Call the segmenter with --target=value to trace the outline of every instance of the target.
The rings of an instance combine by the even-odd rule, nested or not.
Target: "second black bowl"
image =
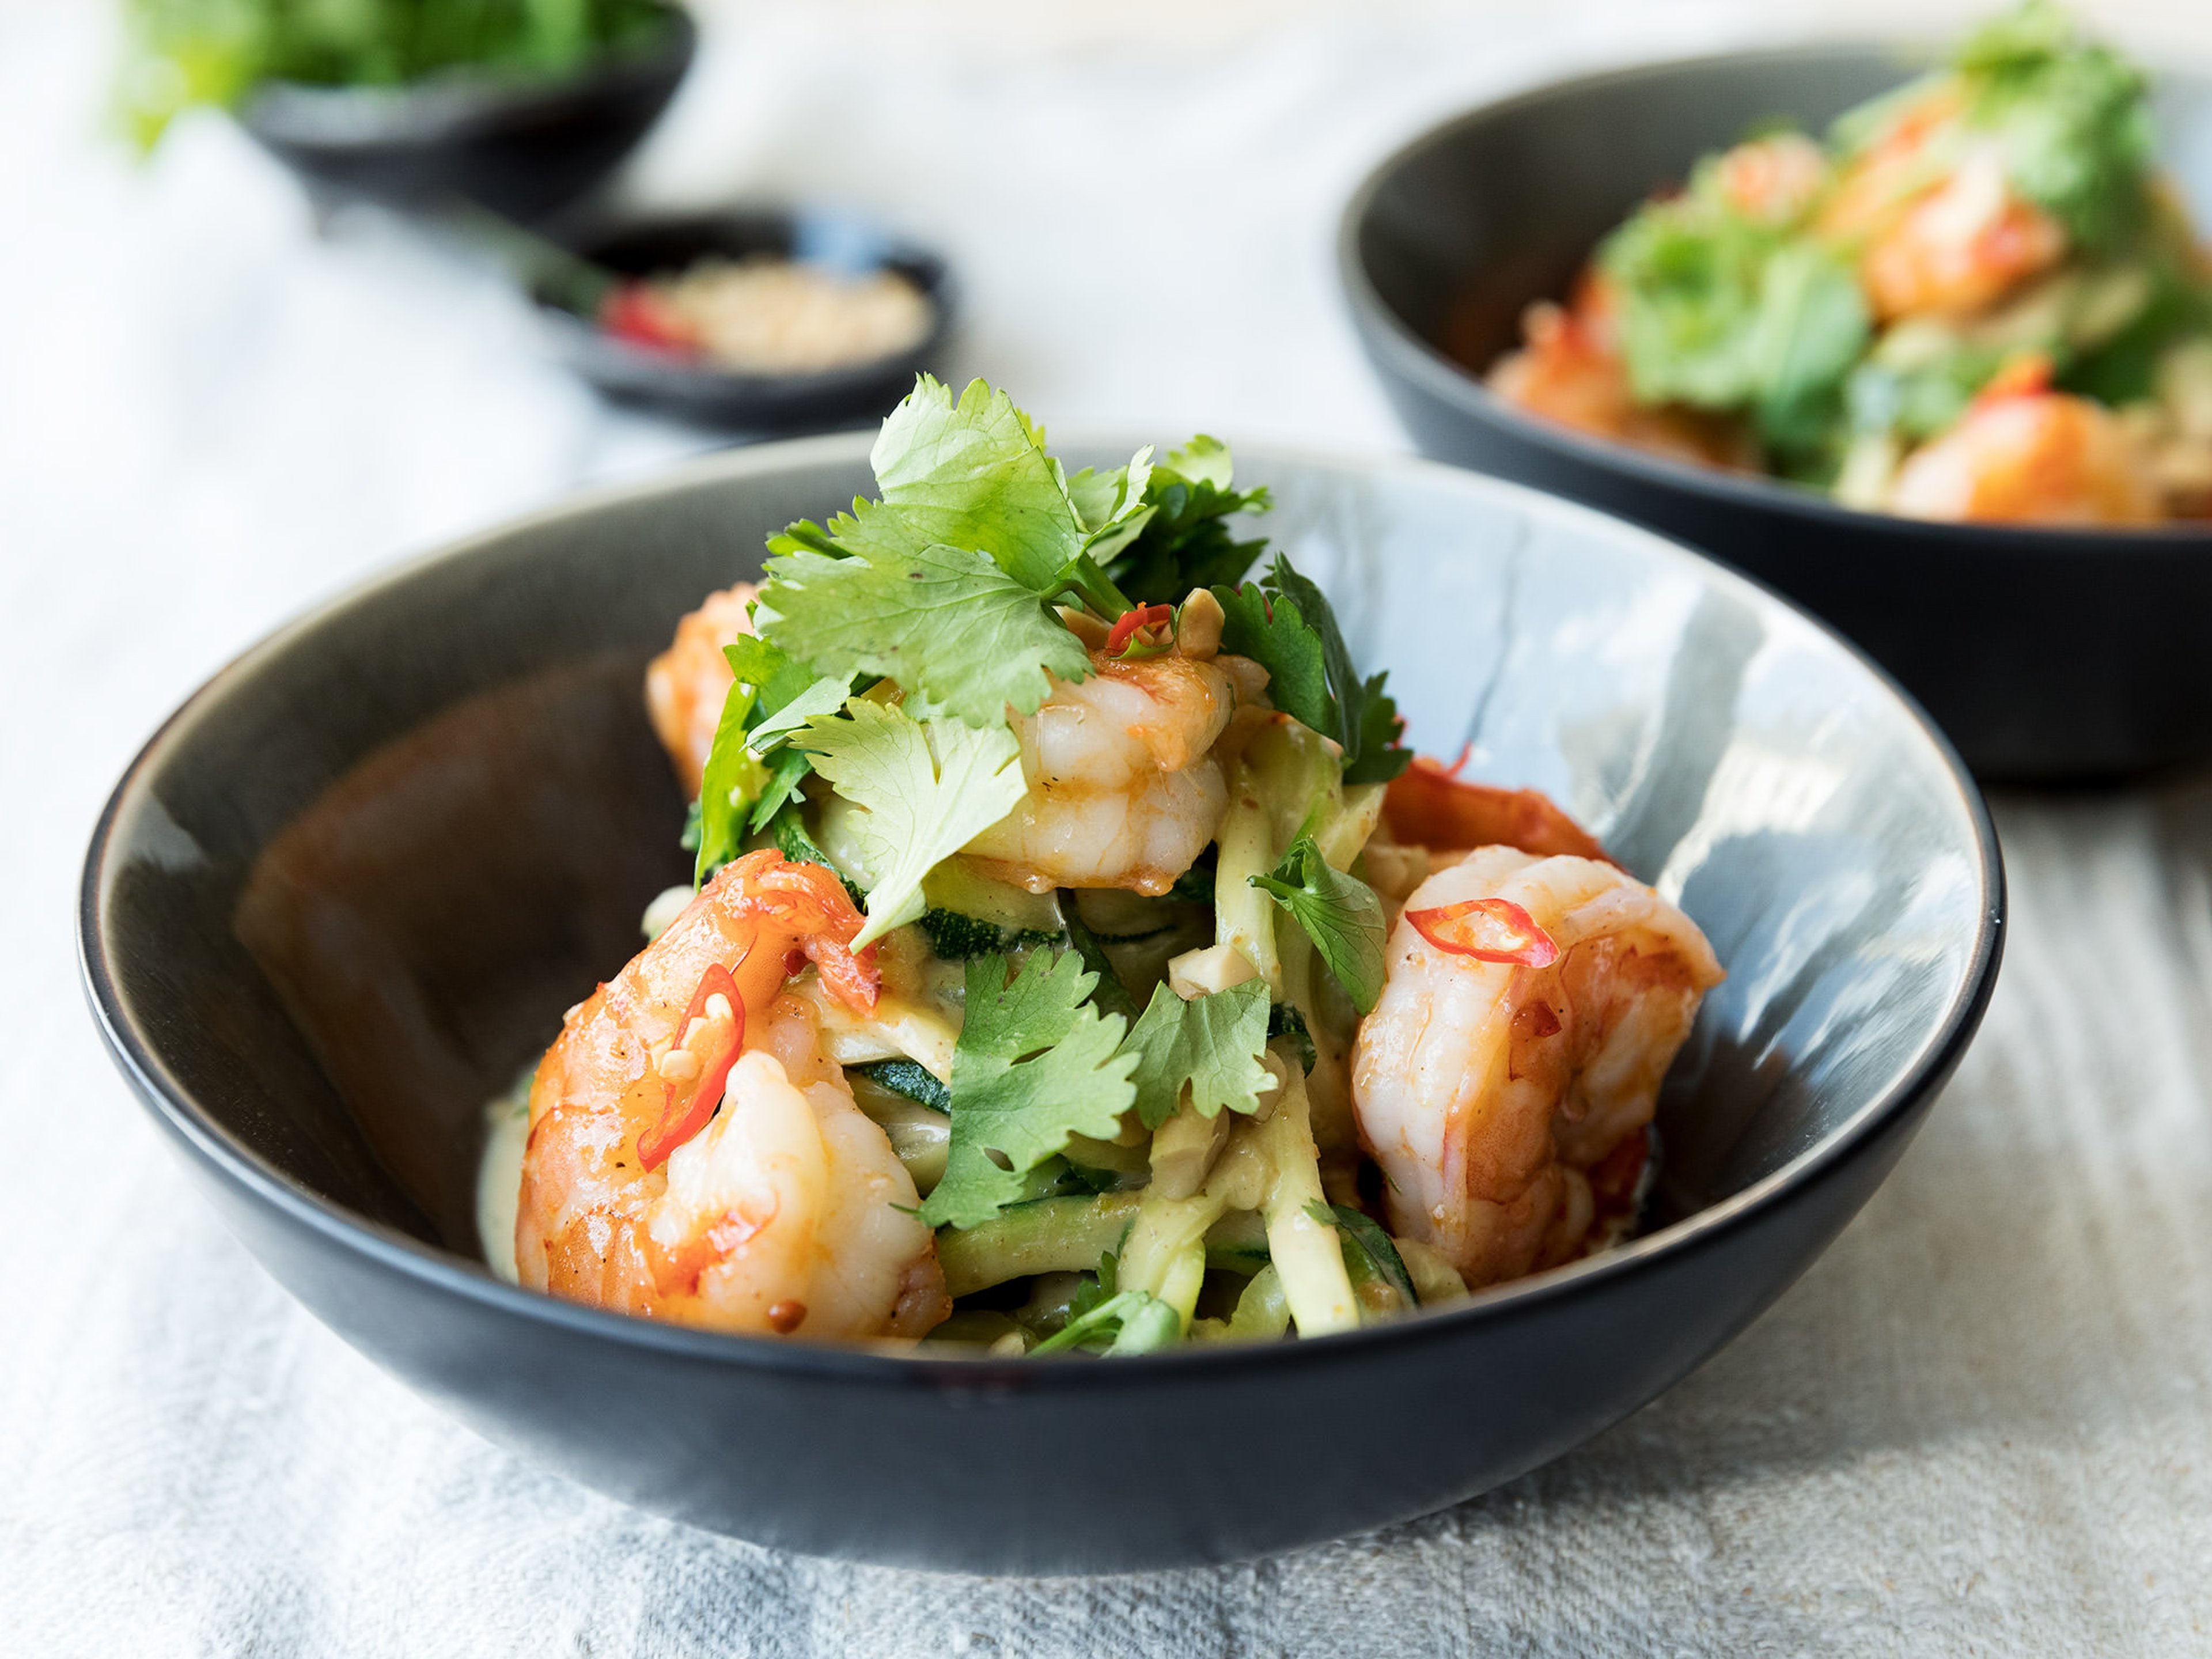
[[[275,80],[257,88],[240,112],[247,131],[322,196],[362,198],[396,206],[415,206],[459,197],[514,220],[537,220],[580,199],[610,175],[653,125],[681,84],[696,50],[696,29],[687,14],[673,6],[655,40],[630,50],[607,52],[571,73],[540,79],[453,70],[403,87],[329,87]]]
[[[2212,612],[2212,532],[2194,529],[2128,532],[1932,524],[1846,509],[1808,489],[1656,458],[1526,415],[1487,391],[1479,372],[1516,340],[1519,313],[1533,299],[1560,296],[1595,245],[1656,188],[1684,177],[1698,155],[1735,142],[1753,124],[1780,113],[1816,131],[1844,109],[1903,82],[1925,58],[1872,48],[1843,47],[1761,52],[1644,67],[1562,82],[1473,111],[1419,137],[1377,167],[1346,206],[1340,237],[1340,274],[1358,331],[1401,416],[1425,453],[1530,483],[1638,520],[1709,550],[1797,599],[1856,639],[1914,693],[1984,779],[2048,780],[2114,775],[2212,757],[2212,676],[2203,672],[2203,618]],[[2200,198],[2212,187],[2212,86],[2175,79],[2161,86],[2156,111],[2166,163]]]

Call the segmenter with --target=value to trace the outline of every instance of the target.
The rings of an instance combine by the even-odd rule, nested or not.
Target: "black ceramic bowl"
[[[927,250],[895,238],[850,214],[820,210],[760,210],[625,224],[564,239],[572,251],[608,270],[635,277],[680,272],[701,258],[763,256],[822,261],[847,270],[888,269],[906,278],[928,299],[933,316],[928,333],[908,349],[844,368],[800,374],[741,374],[703,362],[635,346],[538,295],[557,349],[574,369],[611,399],[698,424],[755,432],[789,433],[879,421],[911,390],[917,373],[939,367],[954,301],[945,262]]]
[[[273,80],[257,88],[241,109],[240,120],[252,137],[325,198],[358,197],[398,206],[416,206],[459,197],[516,220],[538,220],[582,198],[612,173],[657,120],[684,77],[696,46],[696,27],[687,13],[672,6],[661,33],[651,42],[599,57],[571,73],[548,79],[452,70],[404,87],[330,87]]]
[[[1519,312],[1532,299],[1561,295],[1595,245],[1657,186],[1682,179],[1698,155],[1735,142],[1755,121],[1785,113],[1817,131],[1841,111],[1907,78],[1914,59],[1870,47],[1765,52],[1645,67],[1557,84],[1474,111],[1421,136],[1377,167],[1346,208],[1340,239],[1340,270],[1355,323],[1400,414],[1424,452],[1586,501],[1688,541],[1766,581],[1842,629],[1914,692],[1981,776],[2024,781],[2105,775],[2212,757],[2212,676],[2203,672],[2203,617],[2212,613],[2212,531],[2116,532],[1935,525],[1853,511],[1799,488],[1650,457],[1528,416],[1488,392],[1476,375],[1517,339]],[[2177,79],[2163,85],[2157,106],[2164,149],[2204,224],[2212,216],[2212,86]]]
[[[1709,998],[1662,1098],[1665,1162],[1649,1235],[1614,1252],[1392,1325],[1299,1344],[1185,1352],[1125,1362],[927,1358],[676,1329],[556,1302],[503,1285],[479,1265],[471,1197],[483,1102],[553,1036],[562,1011],[635,950],[641,908],[688,866],[676,845],[684,808],[641,712],[642,665],[704,591],[756,572],[764,535],[871,488],[862,434],[727,452],[656,483],[566,506],[395,571],[286,629],[219,674],[161,729],[121,781],[92,841],[82,884],[80,948],[93,1007],[118,1063],[234,1231],[319,1318],[484,1434],[638,1505],[773,1546],[882,1562],[987,1571],[1091,1571],[1198,1564],[1279,1550],[1420,1515],[1515,1477],[1622,1418],[1709,1357],[1791,1282],[1844,1224],[1898,1157],[1976,1027],[1997,969],[2002,874],[1987,816],[1943,741],[1858,655],[1763,590],[1643,532],[1529,491],[1430,465],[1240,455],[1240,471],[1277,492],[1273,535],[1336,592],[1355,649],[1390,671],[1423,747],[1452,753],[1470,738],[1483,775],[1547,788],[1704,925],[1731,977]],[[1073,447],[1070,466],[1127,456],[1127,444]]]

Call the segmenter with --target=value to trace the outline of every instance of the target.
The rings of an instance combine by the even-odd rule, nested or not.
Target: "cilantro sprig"
[[[762,830],[797,792],[809,768],[808,757],[786,746],[790,730],[813,714],[837,708],[849,690],[849,681],[817,676],[775,644],[751,634],[732,641],[723,651],[733,673],[702,781],[694,885],[701,884],[716,867],[737,855],[746,834]]]
[[[1266,513],[1273,503],[1265,486],[1241,492],[1233,486],[1233,460],[1228,447],[1202,434],[1148,470],[1139,489],[1144,512],[1128,520],[1133,528],[1110,559],[1099,549],[1093,550],[1117,586],[1140,600],[1178,602],[1193,589],[1240,582],[1266,544],[1262,539],[1234,540],[1226,521],[1236,514]]]
[[[1953,60],[1967,100],[1968,125],[1996,139],[2013,185],[2059,219],[2078,246],[2095,251],[2111,246],[2139,228],[2148,210],[2152,145],[2145,77],[2111,48],[2084,38],[2072,17],[2051,0],[2032,0],[1985,25],[1965,42]]]
[[[1319,1224],[1338,1227],[1350,1268],[1354,1254],[1364,1258],[1364,1274],[1376,1279],[1397,1292],[1402,1307],[1408,1310],[1420,1306],[1419,1297],[1394,1240],[1374,1221],[1360,1211],[1341,1205],[1328,1205],[1316,1200],[1307,1206],[1306,1215]]]
[[[884,424],[870,455],[880,494],[823,523],[800,520],[774,538],[753,618],[759,631],[728,648],[738,681],[709,757],[695,836],[701,878],[763,833],[805,841],[800,790],[812,770],[858,811],[851,876],[867,878],[866,943],[922,915],[921,876],[1012,810],[1025,787],[1008,718],[1035,713],[1054,685],[1089,675],[1091,655],[1057,608],[1073,605],[1111,623],[1133,608],[1107,566],[1177,592],[1240,575],[1260,544],[1232,540],[1226,520],[1267,507],[1265,489],[1237,489],[1228,448],[1201,436],[1156,465],[1149,447],[1120,467],[1067,476],[1036,424],[1003,392],[975,380],[959,394],[925,375]],[[1368,749],[1375,689],[1355,681],[1318,592],[1283,600],[1283,628],[1299,630],[1274,656],[1304,647],[1318,695],[1297,705],[1333,732],[1352,719],[1350,750]],[[1097,1000],[1133,1024],[1139,1016],[1094,942],[1073,926],[1069,935],[1102,978]],[[874,679],[890,680],[903,698],[853,700],[852,692]]]
[[[1235,987],[1186,1000],[1164,984],[1155,988],[1151,1001],[1121,1046],[1139,1059],[1133,1076],[1139,1114],[1146,1128],[1158,1129],[1178,1108],[1187,1088],[1193,1109],[1210,1119],[1224,1109],[1249,1115],[1258,1111],[1261,1095],[1273,1087],[1272,1077],[1261,1062],[1270,1022],[1270,1002],[1267,981],[1255,979]]]
[[[1144,500],[1151,474],[1149,449],[1112,474],[1079,474],[1074,488],[1044,446],[1044,432],[1003,392],[975,380],[959,396],[926,375],[885,422],[871,454],[881,499],[860,501],[825,526],[802,520],[772,539],[762,605],[767,631],[789,653],[823,673],[884,675],[979,727],[1002,724],[1007,707],[1031,714],[1048,692],[1050,677],[1077,681],[1089,673],[1089,653],[1048,607],[1066,598],[1112,622],[1130,606],[1098,562],[1098,550],[1115,550],[1143,529],[1155,511]]]
[[[791,739],[842,799],[860,809],[853,823],[871,881],[866,925],[853,943],[858,949],[924,913],[923,879],[932,867],[1011,812],[1025,792],[1018,740],[1006,726],[981,731],[953,720],[916,721],[897,708],[857,697],[848,700],[841,714],[811,718]]]
[[[1358,674],[1329,602],[1279,551],[1257,587],[1220,586],[1212,590],[1225,612],[1222,649],[1253,659],[1270,672],[1269,693],[1277,708],[1340,744],[1346,783],[1387,782],[1406,770],[1412,754],[1398,744],[1402,724],[1381,672],[1364,680]]]
[[[1268,895],[1303,927],[1319,954],[1363,1015],[1373,1010],[1383,985],[1385,928],[1382,903],[1373,890],[1355,878],[1330,866],[1310,834],[1300,834],[1270,872],[1249,877],[1250,884]]]
[[[1073,1317],[1058,1332],[1030,1349],[1030,1358],[1106,1343],[1102,1352],[1112,1358],[1152,1352],[1175,1345],[1182,1337],[1182,1317],[1171,1304],[1141,1290],[1118,1291]]]
[[[770,560],[761,603],[764,623],[780,647],[824,673],[879,675],[927,696],[974,727],[1004,726],[1007,708],[1032,714],[1048,693],[1051,678],[1079,680],[1089,673],[1089,656],[1079,639],[1048,611],[1039,592],[1005,574],[987,553],[942,544],[889,553],[872,542],[854,540],[839,557],[799,548]]]
[[[921,1218],[931,1226],[976,1226],[1026,1194],[1024,1177],[1062,1150],[1073,1135],[1110,1139],[1136,1096],[1131,1076],[1139,1060],[1121,1048],[1127,1025],[1119,1016],[1102,1015],[1087,1001],[1095,981],[1073,953],[1037,951],[1010,977],[1008,958],[996,954],[971,958],[965,969],[965,1019],[955,1049],[951,1081],[951,1134],[945,1173],[921,1209]]]

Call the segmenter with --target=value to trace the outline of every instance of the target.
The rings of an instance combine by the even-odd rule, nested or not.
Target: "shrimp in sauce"
[[[1389,940],[1382,997],[1360,1026],[1352,1062],[1352,1093],[1362,1141],[1385,1174],[1390,1227],[1439,1250],[1474,1288],[1571,1260],[1605,1240],[1640,1171],[1660,1083],[1692,1023],[1702,995],[1723,975],[1704,935],[1679,910],[1610,864],[1569,855],[1540,858],[1503,846],[1475,850],[1426,879],[1411,894]],[[1454,919],[1485,909],[1510,919],[1500,951],[1462,955]]]
[[[1982,312],[2027,279],[2055,267],[2069,251],[2065,233],[2056,221],[2010,188],[1999,156],[1986,151],[1974,155],[1904,213],[1895,224],[1866,247],[1860,266],[1861,282],[1876,318],[1886,321],[1916,313],[1963,317]]]
[[[814,1011],[785,989],[793,974],[812,972],[836,1000],[861,1013],[873,1009],[878,985],[871,952],[849,950],[861,920],[832,872],[763,850],[728,864],[659,938],[568,1016],[533,1084],[515,1246],[523,1284],[592,1305],[720,1329],[823,1337],[919,1336],[948,1309],[932,1233],[910,1214],[919,1199],[882,1130],[859,1112],[840,1069],[825,1058]]]
[[[1255,702],[1266,683],[1266,672],[1244,658],[1178,653],[1134,661],[1121,661],[1102,648],[1091,651],[1091,675],[1079,682],[1057,682],[1035,715],[1013,720],[1029,790],[1017,809],[963,849],[987,873],[1039,893],[1058,887],[1125,889],[1155,896],[1164,894],[1217,834],[1229,804],[1224,771],[1214,750],[1240,706]]]
[[[1888,506],[1900,515],[1935,520],[2071,524],[2140,525],[2160,521],[2164,511],[2154,470],[2121,419],[2091,400],[2048,391],[2048,362],[2029,359],[1992,382],[1956,425],[1907,457],[1891,487]]]

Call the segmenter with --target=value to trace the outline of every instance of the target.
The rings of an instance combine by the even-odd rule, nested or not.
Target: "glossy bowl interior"
[[[539,220],[581,199],[611,174],[653,126],[679,88],[696,49],[696,28],[687,12],[672,5],[656,39],[597,58],[563,75],[542,78],[509,77],[456,69],[404,87],[333,87],[273,81],[258,87],[240,112],[241,122],[254,138],[324,198],[364,198],[401,208],[434,204],[457,197],[516,220]]]
[[[1549,790],[1705,927],[1727,968],[1664,1091],[1665,1164],[1647,1236],[1617,1252],[1391,1325],[1312,1342],[1180,1352],[1124,1363],[933,1359],[678,1330],[562,1304],[497,1283],[479,1264],[471,1196],[482,1104],[551,1039],[564,1010],[633,952],[646,899],[683,872],[681,802],[640,707],[642,664],[708,589],[757,572],[764,535],[868,489],[867,437],[855,434],[727,453],[653,484],[566,506],[401,568],[290,626],[221,673],[170,720],[121,781],[92,843],[83,878],[81,949],[92,1006],[120,1066],[240,1238],[320,1319],[479,1431],[636,1504],[769,1545],[885,1562],[983,1571],[1093,1571],[1195,1564],[1281,1549],[1427,1512],[1514,1477],[1614,1422],[1699,1364],[1792,1281],[1855,1211],[1895,1158],[1975,1029],[1996,973],[2002,878],[1982,803],[1940,739],[1862,659],[1778,600],[1705,560],[1589,511],[1434,465],[1240,454],[1240,470],[1277,494],[1270,533],[1335,593],[1358,654],[1389,668],[1419,746],[1449,755],[1470,740],[1481,776]],[[1127,444],[1073,448],[1070,465],[1127,456]]]
[[[541,298],[541,310],[560,353],[574,370],[611,399],[697,424],[752,432],[784,434],[880,421],[910,389],[917,374],[939,368],[952,316],[953,294],[945,264],[939,257],[850,214],[823,209],[763,210],[622,223],[566,237],[572,250],[605,268],[635,277],[678,273],[702,258],[769,257],[818,262],[848,272],[888,269],[910,282],[929,301],[933,320],[924,337],[902,350],[836,368],[793,374],[745,374],[634,346]]]
[[[1533,299],[1561,296],[1595,244],[1656,189],[1680,180],[1698,155],[1733,143],[1756,123],[1784,114],[1818,131],[1843,110],[1901,82],[1927,56],[1867,46],[1777,51],[1653,65],[1565,82],[1475,109],[1419,136],[1376,168],[1346,206],[1340,235],[1340,276],[1364,344],[1406,425],[1425,453],[1529,483],[1638,520],[1725,559],[1801,602],[1861,644],[1916,695],[1981,776],[2027,781],[2108,775],[2212,757],[2212,677],[2202,674],[2199,618],[2212,604],[2212,531],[2102,532],[1932,525],[1842,508],[1810,489],[1649,456],[1526,415],[1487,392],[1478,374],[1517,339],[1519,313]],[[2212,83],[2175,76],[2161,81],[2155,106],[2163,155],[2202,225],[2212,225]]]

